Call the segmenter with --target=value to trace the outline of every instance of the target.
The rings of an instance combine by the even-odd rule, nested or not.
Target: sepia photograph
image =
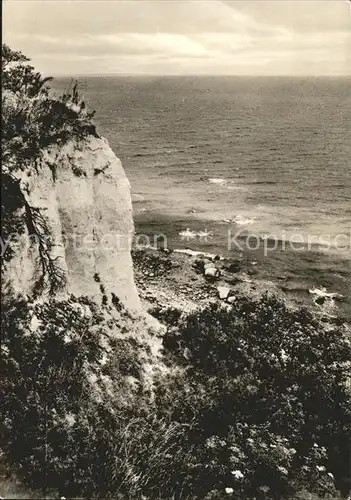
[[[1,248],[1,368],[0,500],[106,500],[351,500],[351,2],[347,0],[6,0],[2,1]]]

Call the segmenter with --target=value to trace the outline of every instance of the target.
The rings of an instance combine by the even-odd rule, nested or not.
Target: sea
[[[98,129],[121,160],[131,184],[137,243],[182,248],[213,253],[247,261],[254,265],[257,277],[278,283],[293,296],[311,300],[316,289],[326,293],[337,293],[343,296],[337,307],[349,320],[351,316],[350,284],[351,273],[351,180],[350,176],[351,140],[351,77],[299,77],[115,76],[76,77],[81,94],[89,108],[96,110],[95,119]],[[72,85],[73,77],[56,79],[52,87],[58,94]]]

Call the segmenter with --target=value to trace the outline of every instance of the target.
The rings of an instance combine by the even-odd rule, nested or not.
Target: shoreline
[[[235,248],[228,251],[227,246],[226,236],[215,230],[215,238],[209,238],[207,242],[202,242],[197,238],[190,241],[181,240],[180,234],[188,227],[190,232],[199,229],[199,220],[185,218],[180,220],[175,217],[164,216],[156,219],[146,215],[141,217],[134,216],[136,235],[145,235],[154,247],[163,245],[162,239],[154,239],[155,235],[167,235],[166,244],[174,252],[184,252],[188,249],[192,252],[198,252],[206,254],[219,255],[225,260],[232,261],[239,260],[244,268],[250,268],[257,281],[267,283],[267,288],[277,287],[279,293],[283,293],[284,298],[289,297],[294,304],[311,306],[313,295],[309,293],[310,289],[324,289],[326,293],[336,293],[343,296],[337,303],[337,310],[339,315],[351,323],[351,297],[349,291],[349,283],[351,279],[350,257],[344,252],[321,252],[317,250],[306,250],[294,251],[289,248],[285,249],[277,248],[271,251],[265,256],[262,247],[254,251],[241,252]],[[211,226],[209,221],[202,221],[201,229],[205,228],[209,232],[213,231],[220,226]],[[222,223],[222,230],[226,231],[227,225]],[[249,263],[255,262],[254,267]]]

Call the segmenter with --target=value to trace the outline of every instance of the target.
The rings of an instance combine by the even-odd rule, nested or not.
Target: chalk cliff
[[[133,269],[130,251],[134,229],[130,189],[130,185],[120,162],[104,139],[89,135],[83,139],[74,139],[61,146],[53,145],[44,151],[34,168],[27,168],[22,172],[16,172],[16,177],[20,179],[20,187],[30,208],[39,209],[51,238],[48,248],[53,262],[62,272],[64,279],[64,285],[57,295],[61,296],[72,293],[77,296],[86,295],[100,302],[103,295],[115,294],[129,309],[139,310],[140,304],[133,277]],[[5,283],[16,293],[32,295],[37,278],[41,271],[38,246],[27,226],[24,233],[11,246],[15,245],[13,258],[8,262],[4,275]],[[48,292],[44,288],[42,298]]]

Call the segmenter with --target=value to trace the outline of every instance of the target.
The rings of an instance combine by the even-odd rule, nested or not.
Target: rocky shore
[[[221,303],[229,307],[239,298],[244,296],[258,298],[265,292],[279,296],[290,306],[305,306],[312,309],[329,320],[337,317],[339,312],[338,306],[343,300],[342,295],[327,293],[320,289],[307,290],[303,293],[297,293],[292,284],[283,279],[276,283],[258,278],[257,265],[255,261],[225,258],[221,256],[184,249],[159,249],[152,247],[138,246],[131,251],[134,265],[134,276],[136,284],[143,307],[149,311],[158,308],[176,308],[186,312],[202,307],[209,303]]]

